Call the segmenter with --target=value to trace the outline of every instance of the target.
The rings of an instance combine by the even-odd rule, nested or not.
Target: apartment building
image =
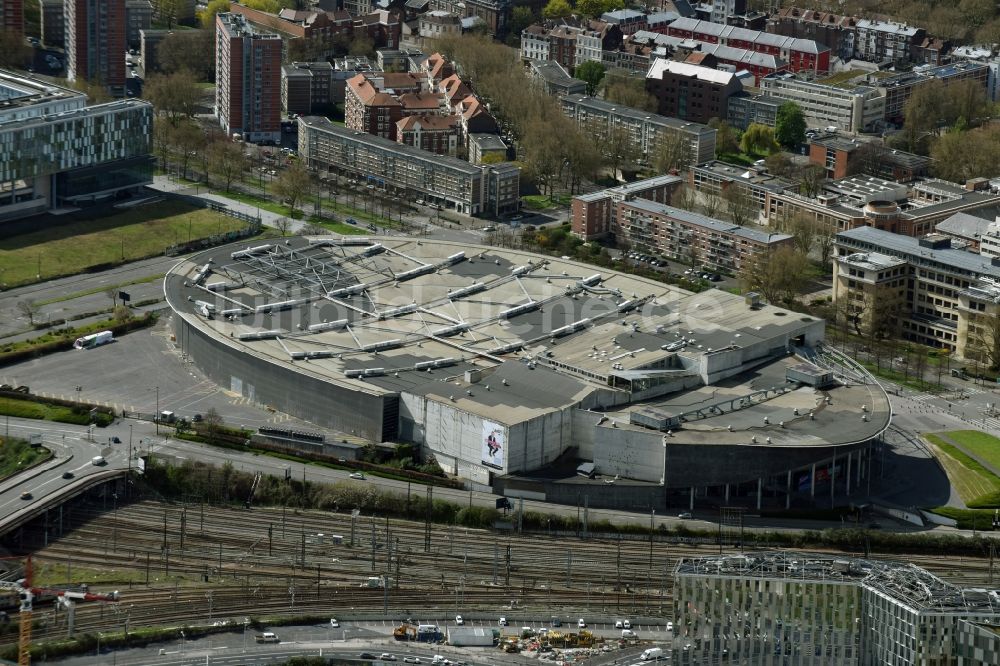
[[[614,233],[617,217],[617,203],[633,199],[642,199],[658,203],[669,204],[674,191],[684,182],[681,177],[670,175],[663,175],[590,193],[574,196],[571,205],[571,218],[572,232],[584,240],[592,240],[606,237]]]
[[[396,139],[396,124],[402,117],[402,106],[399,101],[393,94],[381,91],[376,84],[378,79],[361,73],[347,80],[345,90],[345,127],[394,140]]]
[[[150,28],[153,14],[153,6],[149,0],[125,0],[126,44],[129,49],[138,49],[141,44],[140,35],[141,31]]]
[[[917,238],[902,236],[870,227],[860,227],[838,234],[835,240],[834,273],[834,301],[852,307],[865,327],[881,312],[875,303],[883,304],[887,294],[896,299],[891,334],[927,345],[945,348],[969,362],[989,362],[988,357],[999,351],[993,343],[993,326],[1000,311],[1000,260],[953,247],[951,239],[939,233]]]
[[[892,76],[875,80],[872,84],[885,91],[885,119],[890,122],[899,124],[903,123],[905,106],[914,89],[935,79],[939,80],[946,86],[959,81],[972,80],[983,87],[984,92],[988,90],[990,78],[990,64],[973,61],[962,61],[938,67],[918,67],[909,72],[900,73]]]
[[[757,53],[774,56],[788,63],[789,69],[794,72],[802,72],[814,76],[826,73],[830,70],[830,49],[812,40],[801,39],[689,18],[680,18],[669,26],[668,35],[696,40],[702,42],[750,50]]]
[[[66,69],[69,82],[82,79],[106,88],[113,97],[125,97],[125,69],[124,54],[126,50],[126,29],[125,0],[66,0],[64,7],[65,19]]]
[[[140,46],[139,50],[144,72],[147,76],[152,73],[160,71],[160,64],[158,54],[160,43],[173,31],[163,30],[154,30],[150,29],[140,31]]]
[[[971,624],[996,625],[1000,617],[1000,599],[994,590],[960,588],[912,564],[797,552],[760,552],[743,555],[718,555],[680,560],[674,572],[674,661],[684,666],[723,663],[777,666],[788,663],[800,666],[888,666],[954,664],[996,648],[996,641],[983,641]],[[849,455],[826,472],[827,477],[859,481],[861,468],[870,466],[872,456],[856,458],[853,467]],[[970,660],[963,663],[980,665],[995,662]]]
[[[0,30],[6,30],[13,31],[19,35],[23,34],[24,26],[23,0],[0,0]]]
[[[847,137],[834,133],[822,133],[808,140],[810,163],[821,166],[825,169],[827,178],[834,180],[844,178],[853,173],[864,172],[871,176],[897,182],[909,182],[928,176],[931,162],[930,158],[900,150],[890,149],[876,142],[873,150],[878,151],[876,159],[865,159],[866,141]],[[878,168],[869,171],[873,165]]]
[[[777,111],[787,100],[765,95],[752,95],[746,92],[740,92],[729,97],[727,108],[727,119],[729,125],[742,131],[754,123],[765,125],[773,128],[776,124]]]
[[[567,95],[560,99],[563,111],[579,125],[586,126],[596,131],[606,131],[614,127],[621,127],[627,130],[637,150],[648,160],[655,157],[658,141],[662,138],[679,135],[688,140],[690,147],[691,164],[697,164],[713,159],[715,154],[716,130],[701,124],[649,113],[632,108],[581,95]]]
[[[545,27],[537,24],[533,24],[522,30],[521,34],[520,49],[520,55],[522,60],[527,61],[546,61],[550,59],[550,43],[548,31]]]
[[[639,30],[645,30],[647,27],[647,17],[645,13],[631,9],[623,9],[603,13],[600,20],[611,25],[616,25],[621,31],[623,35],[629,35]]]
[[[497,216],[518,211],[520,168],[510,163],[477,165],[449,156],[435,154],[409,145],[335,125],[324,117],[308,116],[299,120],[299,154],[309,168],[321,173],[336,174],[363,180],[407,200],[423,199],[429,203],[470,215]]]
[[[474,133],[467,136],[468,159],[472,164],[499,163],[507,160],[507,146],[497,134],[484,134]]]
[[[787,71],[790,67],[788,62],[775,55],[757,52],[749,49],[709,43],[698,43],[698,52],[715,58],[718,64],[734,71],[746,70],[753,75],[755,85],[760,85],[760,81],[765,77],[774,73]]]
[[[926,33],[922,28],[894,22],[864,19],[859,19],[855,27],[855,58],[871,62],[898,64],[910,61],[913,47],[924,39]]]
[[[397,122],[396,136],[399,143],[415,147],[441,155],[456,156],[459,145],[459,121],[456,116],[410,115]]]
[[[265,30],[279,33],[290,39],[303,39],[318,42],[329,42],[337,37],[348,38],[353,37],[355,21],[354,16],[359,16],[367,12],[359,12],[355,14],[342,10],[333,11],[282,9],[279,13],[273,14],[233,2],[230,5],[230,12],[242,16],[249,22]],[[332,47],[326,55],[333,55]]]
[[[41,37],[43,44],[49,47],[63,48],[65,41],[65,0],[40,0]]]
[[[687,264],[705,266],[716,270],[737,273],[756,257],[784,246],[792,247],[795,241],[791,235],[770,232],[756,228],[736,225],[659,203],[637,198],[618,202],[613,232],[618,243],[625,243],[646,252],[654,252],[666,258]]]
[[[623,43],[623,35],[619,26],[601,21],[589,21],[584,28],[579,31],[576,36],[576,51],[574,61],[575,67],[589,61],[602,62],[602,52],[607,51],[616,51],[620,49]]]
[[[565,68],[553,60],[548,61],[530,61],[528,71],[534,81],[538,82],[549,95],[559,97],[574,94],[586,94],[588,85],[584,81],[571,77]]]
[[[936,224],[961,211],[969,212],[1000,205],[1000,196],[984,191],[974,191],[949,182],[932,179],[918,180],[908,184],[896,183],[872,176],[853,176],[824,183],[815,197],[799,195],[797,184],[770,175],[753,168],[738,167],[713,160],[690,168],[690,184],[698,196],[718,196],[729,187],[738,187],[746,190],[760,208],[761,224],[779,224],[784,220],[800,217],[814,222],[831,233],[863,226],[870,226],[909,236],[920,236],[933,232]]]
[[[786,72],[769,75],[760,80],[761,91],[766,95],[796,102],[802,110],[808,125],[816,127],[832,127],[849,132],[874,131],[880,128],[884,120],[886,96],[884,91],[874,88],[859,86],[848,89],[802,80]]]
[[[796,38],[809,39],[830,47],[832,55],[845,61],[854,58],[855,30],[858,18],[840,15],[822,11],[801,9],[796,7],[784,7],[770,18],[767,25],[768,32]]]
[[[724,24],[729,23],[738,17],[744,16],[747,12],[747,0],[713,0],[705,4],[710,10],[707,19],[712,22]]]
[[[0,182],[7,183],[0,195],[0,220],[18,219],[64,206],[77,206],[113,198],[117,193],[141,188],[152,181],[152,106],[145,101],[131,100],[86,106],[86,96],[82,93],[8,71],[0,70],[0,96],[4,101],[0,109]]]
[[[511,12],[514,5],[513,0],[430,0],[430,10],[444,10],[458,15],[463,18],[479,17],[485,25],[488,34],[502,40],[507,34]]]
[[[566,25],[558,25],[549,31],[549,60],[556,62],[570,73],[576,67],[577,36],[584,29],[579,27]]]
[[[418,22],[418,28],[420,37],[424,39],[436,39],[451,35],[460,35],[462,31],[462,26],[460,17],[453,13],[441,10],[434,10],[419,15]]]
[[[700,123],[706,123],[713,118],[725,119],[728,114],[728,99],[743,90],[742,80],[735,74],[708,67],[661,58],[657,58],[646,75],[646,90],[658,100],[658,114]]]
[[[327,61],[320,62],[296,62],[283,66],[281,72],[281,97],[282,109],[285,115],[309,115],[331,107],[334,102],[332,95],[334,75],[334,66]]]
[[[276,34],[260,30],[240,14],[223,13],[216,16],[216,112],[220,125],[227,134],[237,135],[250,142],[280,142],[282,38]]]

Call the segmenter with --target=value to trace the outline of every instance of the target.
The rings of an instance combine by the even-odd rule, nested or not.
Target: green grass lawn
[[[0,438],[0,479],[4,479],[50,457],[51,452],[43,447],[32,447],[24,440],[13,438],[8,439]]]
[[[9,287],[78,273],[96,265],[121,263],[160,254],[170,245],[243,228],[245,223],[217,212],[193,206],[178,200],[167,200],[112,212],[102,217],[83,219],[31,233],[0,239],[0,280]]]
[[[1000,505],[1000,479],[974,459],[936,434],[924,434],[923,437],[934,445],[939,453],[937,457],[943,466],[950,481],[966,505],[974,508]],[[950,437],[952,433],[944,433]]]
[[[961,430],[942,433],[970,453],[996,469],[1000,469],[1000,439],[984,432],[973,430]]]
[[[564,194],[559,195],[527,195],[522,197],[522,201],[524,208],[532,210],[544,210],[561,206],[570,206],[572,199],[572,195]]]
[[[311,217],[310,222],[334,232],[344,235],[365,235],[370,233],[367,229],[353,225],[340,222],[334,222],[326,221],[321,218],[315,217]]]
[[[820,81],[822,84],[839,87],[852,88],[858,85],[856,80],[864,77],[864,73],[858,70],[846,70],[835,74]]]

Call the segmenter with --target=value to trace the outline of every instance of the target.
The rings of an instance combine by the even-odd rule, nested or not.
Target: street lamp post
[[[160,413],[159,406],[159,387],[157,386],[155,387],[156,397],[156,410],[154,416],[155,429],[157,435],[159,435],[159,428],[158,430]]]

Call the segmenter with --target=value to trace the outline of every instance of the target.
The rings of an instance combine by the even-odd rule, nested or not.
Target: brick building
[[[647,73],[646,90],[658,100],[657,112],[663,115],[705,124],[712,118],[726,119],[729,97],[742,91],[742,83],[735,74],[704,66],[658,58]]]
[[[20,35],[24,30],[24,23],[23,0],[0,0],[0,29],[13,31]]]
[[[396,141],[396,122],[402,118],[402,106],[394,96],[379,89],[365,74],[361,73],[347,80],[345,90],[345,127]]]
[[[611,235],[614,231],[618,202],[634,199],[642,199],[655,202],[669,204],[674,191],[684,182],[682,178],[672,175],[664,175],[594,192],[575,196],[571,203],[571,217],[572,233],[585,240],[597,239]]]
[[[412,115],[397,121],[397,142],[415,147],[437,154],[455,156],[459,145],[458,118],[454,116],[426,115]]]
[[[735,273],[739,271],[757,256],[783,246],[794,247],[794,238],[786,234],[773,233],[755,228],[736,225],[659,203],[637,198],[618,202],[614,232],[617,241],[648,252],[653,252],[675,261]]]
[[[223,13],[216,15],[216,111],[220,125],[227,134],[239,135],[245,140],[255,142],[281,142],[281,78],[282,40],[278,35],[255,28],[243,15],[231,13]]]
[[[733,26],[687,18],[680,18],[669,26],[667,35],[692,39],[701,42],[750,50],[756,53],[774,56],[788,63],[789,69],[794,72],[806,72],[816,75],[827,73],[830,68],[830,49],[812,40],[790,37]]]
[[[67,0],[64,6],[67,78],[71,81],[82,79],[105,88],[115,97],[124,97],[125,77],[126,25],[125,0]]]
[[[328,108],[333,105],[332,90],[334,67],[328,62],[296,62],[282,67],[281,82],[281,91],[282,109],[286,115],[309,115]]]

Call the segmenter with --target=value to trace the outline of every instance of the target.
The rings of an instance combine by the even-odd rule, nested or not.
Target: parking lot
[[[318,430],[314,425],[271,410],[224,389],[205,377],[181,355],[170,339],[169,316],[165,316],[155,327],[132,332],[109,344],[90,349],[58,352],[0,369],[0,383],[28,386],[32,393],[108,405],[120,414],[122,409],[152,414],[157,410],[174,412],[177,417],[191,418],[214,408],[228,424],[253,428],[279,423],[310,430]]]

